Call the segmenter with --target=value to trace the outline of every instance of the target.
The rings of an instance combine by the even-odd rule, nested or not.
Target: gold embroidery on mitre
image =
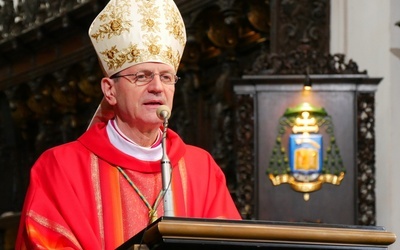
[[[171,13],[171,14],[167,16],[168,20],[167,24],[167,29],[172,36],[183,46],[184,46],[186,40],[184,31],[185,29],[184,25],[181,19],[181,16],[178,10],[171,4],[170,3],[167,7],[167,13]]]
[[[146,61],[151,60],[155,60],[157,59],[162,61],[171,65],[176,69],[178,67],[180,55],[178,51],[177,51],[175,57],[173,54],[173,49],[169,46],[164,46],[158,41],[163,40],[158,36],[150,35],[146,35],[142,37],[144,37],[146,42],[144,42],[145,47],[147,47],[147,50],[144,50],[142,55],[142,59]]]
[[[96,41],[102,40],[107,37],[109,39],[114,36],[118,36],[122,34],[123,31],[129,32],[131,25],[131,20],[125,18],[128,16],[126,12],[130,7],[130,1],[122,1],[117,5],[107,5],[105,11],[99,16],[99,20],[104,23],[99,26],[98,30],[91,35]]]
[[[176,69],[178,68],[181,56],[180,55],[179,51],[176,51],[175,55],[174,56],[174,51],[171,46],[167,46],[167,48],[164,52],[162,57],[166,59],[164,60],[167,61]]]
[[[163,1],[149,0],[141,1],[119,0],[118,3],[108,4],[98,18],[97,23],[94,27],[90,35],[93,40],[99,45],[97,52],[100,58],[104,68],[108,74],[113,74],[125,68],[138,63],[149,61],[163,62],[172,66],[177,70],[181,58],[186,39],[185,34],[185,28],[179,11],[173,1]],[[136,6],[136,14],[131,13],[133,6]],[[105,44],[102,43],[103,40],[108,40]],[[130,46],[126,43],[131,41]]]
[[[147,48],[145,52],[144,53],[144,57],[148,58],[152,56],[158,56],[160,53],[162,45],[158,42],[161,40],[160,36],[150,35],[145,35],[143,36],[144,40],[143,43],[146,48]]]
[[[107,65],[110,70],[119,68],[125,63],[139,62],[141,57],[141,53],[139,49],[137,49],[137,45],[131,43],[128,48],[125,48],[121,50],[118,50],[114,45],[110,50],[106,50],[102,52],[99,52],[103,55],[103,61],[107,63]]]
[[[141,56],[141,53],[139,49],[138,49],[136,44],[131,44],[126,50],[126,56],[127,62],[138,62]]]
[[[143,5],[138,5],[139,9],[138,12],[143,16],[140,20],[142,30],[144,30],[148,32],[160,32],[160,23],[155,19],[159,19],[160,15],[159,10],[157,6],[153,6],[153,1],[149,1],[147,2],[143,2]]]
[[[106,62],[109,69],[115,69],[120,67],[124,62],[120,62],[118,59],[118,54],[121,52],[116,48],[115,44],[110,50],[106,49],[105,51],[101,52],[100,53],[105,56],[103,56],[103,61]]]

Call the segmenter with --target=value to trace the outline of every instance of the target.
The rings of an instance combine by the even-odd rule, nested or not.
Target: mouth
[[[147,101],[149,102],[145,102],[144,105],[147,106],[158,106],[163,105],[163,102],[161,101]]]

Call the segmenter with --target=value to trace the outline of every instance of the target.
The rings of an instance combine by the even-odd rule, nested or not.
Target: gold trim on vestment
[[[96,204],[96,208],[99,226],[99,230],[102,249],[105,249],[105,236],[104,227],[103,214],[102,203],[101,192],[100,181],[99,168],[98,157],[92,153],[91,154],[91,176],[94,193],[94,196]]]
[[[178,163],[179,170],[182,182],[182,188],[185,210],[185,215],[187,215],[187,172],[185,163],[184,158],[181,158],[181,159]]]
[[[62,235],[66,238],[78,248],[83,249],[76,238],[71,231],[67,229],[63,226],[58,223],[47,218],[39,214],[34,211],[30,210],[27,214],[26,216],[30,218],[39,224],[49,229]]]

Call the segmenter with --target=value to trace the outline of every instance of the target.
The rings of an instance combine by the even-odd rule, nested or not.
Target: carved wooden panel
[[[2,184],[2,192],[1,199],[8,202],[1,202],[0,211],[17,211],[21,208],[28,181],[30,167],[41,153],[50,147],[74,140],[85,131],[92,116],[102,96],[99,84],[101,72],[97,65],[97,60],[92,57],[66,68],[35,78],[28,82],[13,86],[1,93],[1,118],[0,135],[5,140],[0,140],[0,160]]]
[[[254,188],[245,190],[238,188],[239,196],[253,197],[251,202],[245,204],[239,203],[241,211],[245,211],[246,205],[256,204],[247,216],[265,220],[297,221],[306,222],[375,225],[374,158],[374,139],[373,123],[374,119],[374,87],[381,79],[368,79],[363,76],[346,78],[345,74],[339,78],[314,76],[314,90],[308,94],[302,93],[302,84],[295,84],[305,79],[301,77],[294,77],[253,75],[241,80],[235,81],[238,107],[243,106],[243,99],[248,100],[248,96],[253,95],[254,108],[245,112],[254,115],[253,133],[256,139],[252,141],[241,140],[238,134],[238,140],[242,142],[238,148],[240,152],[249,148],[254,148],[255,156],[252,166],[238,160],[238,169],[246,165],[247,174],[255,173]],[[286,108],[293,107],[304,100],[315,105],[324,107],[332,117],[336,138],[342,158],[346,168],[345,178],[340,187],[326,184],[319,190],[310,194],[310,201],[305,201],[302,194],[291,189],[288,184],[273,186],[266,174],[266,170],[277,133],[279,119],[283,114]],[[238,113],[237,132],[247,129],[246,117]],[[356,138],[355,142],[348,138]]]
[[[271,53],[278,53],[295,51],[299,49],[304,50],[312,50],[322,54],[329,54],[329,34],[330,2],[325,0],[306,0],[290,1],[272,0],[272,23],[271,46]]]
[[[235,125],[236,135],[235,151],[236,157],[236,173],[237,177],[236,192],[236,197],[237,205],[241,214],[244,219],[255,219],[257,212],[257,181],[255,169],[255,148],[256,150],[254,131],[255,126],[254,109],[254,96],[251,94],[239,94],[236,98],[236,127]]]
[[[357,155],[357,168],[358,174],[357,178],[358,210],[357,209],[358,219],[357,224],[364,225],[376,225],[376,210],[375,206],[376,202],[375,189],[375,131],[375,99],[372,93],[365,92],[363,93],[359,93],[357,97],[357,135],[358,139],[357,148],[358,148]]]

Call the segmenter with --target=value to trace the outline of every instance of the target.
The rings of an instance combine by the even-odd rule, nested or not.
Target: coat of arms
[[[274,186],[286,183],[290,184],[293,189],[304,194],[304,200],[309,200],[309,193],[319,190],[324,182],[339,186],[345,175],[345,170],[335,138],[331,117],[327,113],[324,108],[317,108],[308,103],[303,103],[294,108],[288,108],[284,114],[280,119],[277,139],[271,157],[269,166],[266,171]],[[326,138],[320,132],[322,129]],[[288,140],[283,142],[284,138]]]

